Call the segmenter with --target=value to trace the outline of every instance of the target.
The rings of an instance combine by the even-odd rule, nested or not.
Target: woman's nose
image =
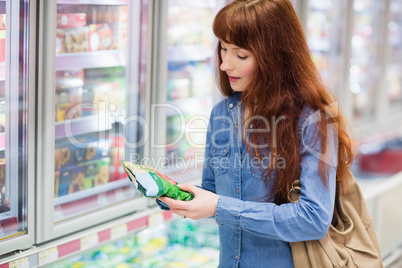
[[[222,57],[222,65],[221,63],[220,68],[222,71],[226,71],[232,69],[233,67],[229,60],[228,61],[227,57]]]

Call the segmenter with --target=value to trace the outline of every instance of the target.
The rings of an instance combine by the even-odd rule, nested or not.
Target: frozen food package
[[[188,201],[192,200],[194,198],[193,194],[182,190],[177,186],[177,182],[164,175],[160,173],[154,169],[146,166],[134,163],[127,161],[121,161],[122,164],[126,173],[127,173],[129,178],[134,184],[141,193],[146,197],[152,198],[156,198],[162,196],[166,196],[177,200]]]

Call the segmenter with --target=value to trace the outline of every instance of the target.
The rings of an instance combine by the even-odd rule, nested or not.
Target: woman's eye
[[[223,51],[226,51],[228,49],[221,47],[222,52]]]
[[[247,58],[247,56],[242,56],[238,55],[238,58],[242,60],[248,59]]]

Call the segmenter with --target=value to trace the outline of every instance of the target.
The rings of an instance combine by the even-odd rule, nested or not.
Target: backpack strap
[[[322,247],[331,261],[333,265],[333,267],[340,268],[347,267],[346,264],[341,258],[334,247],[331,242],[327,236],[326,236],[319,240],[319,241]]]

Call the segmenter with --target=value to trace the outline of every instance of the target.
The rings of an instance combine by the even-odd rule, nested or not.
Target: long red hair
[[[280,204],[288,202],[288,192],[294,180],[300,178],[301,168],[300,140],[298,126],[303,107],[307,106],[313,110],[321,112],[321,119],[316,124],[321,146],[321,153],[328,153],[326,150],[327,124],[331,123],[338,142],[337,189],[341,194],[348,189],[343,177],[353,160],[352,141],[346,130],[347,122],[339,111],[333,107],[334,98],[321,80],[319,72],[312,59],[308,45],[301,25],[291,3],[287,0],[235,0],[217,13],[213,25],[213,30],[218,39],[248,50],[254,54],[257,66],[254,77],[241,96],[242,101],[248,107],[253,107],[250,111],[248,118],[261,117],[268,119],[286,117],[277,124],[275,133],[251,132],[250,140],[255,144],[268,144],[272,154],[271,159],[272,163],[276,163],[281,156],[286,162],[286,168],[281,169],[271,165],[264,170],[263,178],[267,186],[273,176],[272,189],[267,195],[268,199]],[[217,44],[217,71],[219,88],[226,97],[234,94],[227,75],[218,68],[222,63],[220,42]],[[319,165],[319,172],[322,182],[327,186],[328,174],[330,165],[321,159]],[[255,148],[251,148],[248,144],[248,151],[255,157],[263,159],[267,151]],[[253,124],[253,129],[266,128],[263,119],[247,123],[246,130]],[[275,137],[278,141],[274,142]]]

